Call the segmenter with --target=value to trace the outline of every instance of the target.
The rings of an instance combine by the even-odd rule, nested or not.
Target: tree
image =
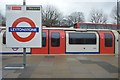
[[[71,24],[67,18],[65,17],[63,17],[60,21],[60,26],[71,26]]]
[[[104,11],[100,10],[97,10],[93,9],[92,11],[91,9],[90,16],[90,22],[95,23],[107,23],[107,15],[102,12]]]
[[[62,15],[58,10],[56,7],[49,5],[48,5],[44,7],[42,13],[42,19],[43,25],[48,26],[54,26],[58,24],[59,23],[59,19]]]
[[[6,26],[6,20],[4,16],[2,14],[0,10],[0,26]]]
[[[3,15],[2,20],[2,26],[6,26],[6,19]]]
[[[73,24],[77,22],[84,22],[85,21],[84,14],[83,12],[75,12],[71,13],[68,17],[67,16],[68,22]],[[70,23],[70,25],[71,25],[71,24]]]
[[[2,15],[0,11],[0,27],[2,24]]]
[[[118,6],[114,6],[111,13],[111,16],[113,19],[114,20],[113,23],[118,23],[116,22],[120,23],[120,9],[119,11],[120,7],[120,2],[118,2]],[[117,10],[117,8],[118,8],[118,9]]]

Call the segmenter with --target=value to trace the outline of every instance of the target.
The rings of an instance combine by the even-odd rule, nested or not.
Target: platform
[[[110,56],[106,55],[102,56],[96,55],[59,55],[55,56],[55,55],[50,56],[42,55],[27,55],[27,67],[25,69],[17,70],[6,70],[4,69],[2,70],[3,74],[3,78],[118,78],[118,57],[116,57],[112,55]],[[22,56],[18,55],[9,56],[3,55],[3,67],[8,65],[9,64],[21,64],[22,60]]]

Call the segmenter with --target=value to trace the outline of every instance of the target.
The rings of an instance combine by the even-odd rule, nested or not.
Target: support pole
[[[26,5],[26,0],[23,0],[23,5]]]
[[[26,48],[23,48],[23,66],[26,67]],[[26,0],[23,0],[23,4],[25,7],[26,3]]]
[[[119,11],[120,13],[119,6],[120,8],[119,4],[119,0],[117,0],[117,29],[119,29],[119,25],[118,27],[119,21],[120,16],[119,13],[120,15]]]
[[[26,67],[26,48],[23,48],[23,66]]]

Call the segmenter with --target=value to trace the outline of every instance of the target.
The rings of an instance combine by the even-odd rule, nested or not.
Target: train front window
[[[42,47],[45,47],[46,45],[46,33],[44,31],[42,34]]]
[[[59,47],[60,45],[60,33],[58,32],[52,32],[52,36],[51,43],[52,47]]]
[[[105,40],[105,47],[112,47],[112,35],[110,33],[106,33],[104,34]]]
[[[3,34],[3,44],[6,44],[6,30]]]
[[[69,44],[96,44],[96,35],[93,33],[69,33]]]

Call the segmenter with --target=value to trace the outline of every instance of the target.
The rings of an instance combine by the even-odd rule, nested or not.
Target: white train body
[[[87,29],[89,30],[66,28],[43,28],[43,42],[42,40],[43,47],[41,48],[27,48],[27,54],[109,54],[116,54],[120,53],[120,32],[118,32],[115,30],[99,30]],[[6,45],[6,35],[5,33],[6,29],[4,28],[3,27],[0,33],[0,42],[1,46],[0,47],[0,53],[5,54],[22,54],[23,52],[23,48],[7,48]]]

